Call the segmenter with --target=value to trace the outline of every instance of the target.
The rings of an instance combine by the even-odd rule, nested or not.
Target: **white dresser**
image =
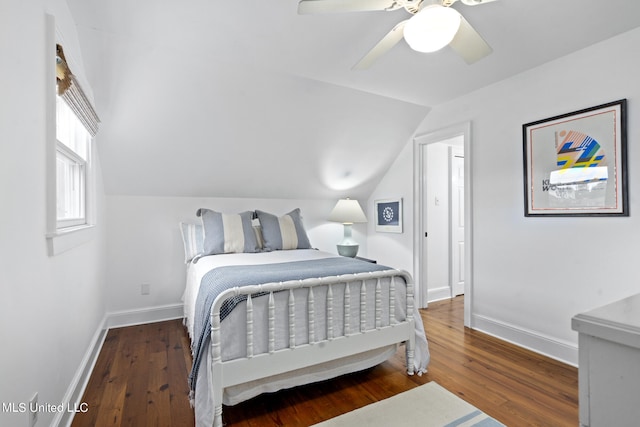
[[[572,320],[572,329],[579,333],[579,413],[581,426],[592,427],[640,427],[640,294],[613,303],[575,316]]]

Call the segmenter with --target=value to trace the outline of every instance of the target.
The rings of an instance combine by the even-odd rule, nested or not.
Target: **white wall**
[[[303,221],[312,245],[322,250],[337,254],[336,245],[343,238],[343,225],[326,221],[337,200],[252,199],[238,198],[149,197],[127,196],[107,196],[108,237],[108,312],[116,314],[155,307],[172,306],[181,313],[181,297],[184,289],[186,268],[184,262],[184,254],[178,222],[198,223],[200,219],[195,216],[196,209],[203,207],[229,213],[258,209],[280,215],[299,207],[303,216]],[[353,228],[353,238],[360,243],[360,255],[367,256],[366,225],[356,223]],[[151,285],[151,294],[141,295],[140,286],[143,282]]]
[[[640,94],[636,71],[640,65],[640,59],[634,53],[640,41],[640,28],[434,108],[416,132],[421,134],[468,121],[472,123],[471,151],[465,153],[465,160],[471,163],[473,190],[473,251],[474,263],[472,321],[475,327],[571,363],[577,364],[577,334],[571,330],[570,319],[575,314],[638,292],[635,254],[640,253],[640,241],[632,236],[640,231],[640,220],[637,216],[640,187],[634,177],[640,168],[640,151],[634,149],[640,123],[635,110]],[[524,218],[523,210],[522,124],[615,100],[628,98],[628,150],[630,217],[588,218]],[[402,154],[371,198],[390,193],[409,192],[413,160],[406,147]],[[402,246],[398,252],[411,253],[411,236],[374,236],[369,237],[369,253],[382,254],[389,239]],[[412,222],[412,200],[406,197],[405,224]]]
[[[380,182],[376,189],[369,198],[365,211],[369,220],[367,227],[368,236],[367,241],[368,257],[376,259],[378,263],[413,272],[413,232],[414,228],[412,211],[413,207],[413,148],[411,144],[407,144],[393,164],[388,172]],[[374,200],[394,199],[395,198],[403,198],[403,233],[384,233],[375,231]]]
[[[47,253],[45,202],[46,168],[45,95],[53,86],[45,80],[54,64],[46,64],[45,12],[55,13],[59,27],[70,47],[77,46],[74,27],[64,1],[32,1],[12,0],[3,4],[0,19],[0,48],[3,58],[0,79],[4,82],[0,110],[0,282],[2,293],[0,300],[0,340],[3,344],[0,367],[0,402],[7,404],[27,403],[37,391],[40,404],[58,405],[62,404],[86,352],[101,324],[105,313],[104,283],[105,270],[104,201],[98,164],[97,228],[92,241],[51,258]],[[27,426],[27,413],[1,411],[0,426]],[[41,412],[37,426],[49,425],[57,414],[53,412]],[[73,72],[81,73],[81,67]]]

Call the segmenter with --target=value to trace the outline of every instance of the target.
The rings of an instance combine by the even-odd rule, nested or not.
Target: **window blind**
[[[100,120],[77,80],[69,68],[68,64],[64,55],[63,47],[58,43],[56,46],[56,75],[58,94],[70,107],[93,138],[97,133]]]

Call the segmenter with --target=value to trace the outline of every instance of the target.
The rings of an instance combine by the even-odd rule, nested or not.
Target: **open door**
[[[465,262],[465,236],[464,231],[465,227],[464,210],[464,154],[463,149],[455,147],[451,147],[450,152],[450,169],[451,173],[450,188],[450,256],[451,266],[450,275],[451,293],[452,297],[464,294],[464,290],[465,276],[464,272]]]

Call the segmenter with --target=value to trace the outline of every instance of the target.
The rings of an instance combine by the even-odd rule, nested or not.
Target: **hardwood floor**
[[[431,360],[428,373],[422,376],[407,376],[404,372],[404,353],[402,348],[388,361],[371,369],[332,380],[259,396],[246,402],[222,409],[226,426],[307,426],[389,397],[433,380],[509,427],[534,426],[578,426],[578,390],[577,369],[486,335],[463,328],[463,297],[430,304],[429,308],[421,311],[430,346]],[[188,339],[180,320],[110,330],[83,398],[88,405],[88,412],[77,414],[71,426],[134,426],[194,426],[193,412],[189,405],[187,379],[191,360]]]

